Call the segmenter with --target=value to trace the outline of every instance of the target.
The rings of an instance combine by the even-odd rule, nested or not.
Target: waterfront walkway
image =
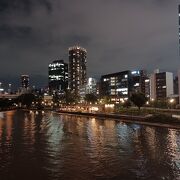
[[[133,123],[145,125],[161,127],[171,128],[176,129],[180,129],[180,120],[176,119],[176,121],[174,122],[167,121],[165,120],[164,122],[160,121],[158,123],[158,120],[154,121],[154,122],[149,119],[149,118],[153,116],[149,115],[143,116],[125,115],[110,113],[92,113],[82,112],[78,112],[62,111],[58,110],[57,113],[64,114],[75,115],[79,116],[83,116],[96,117],[104,119],[106,118],[110,119],[114,119],[120,121],[128,123]]]

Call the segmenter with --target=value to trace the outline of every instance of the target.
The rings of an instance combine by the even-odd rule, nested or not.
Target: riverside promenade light
[[[147,100],[146,105],[149,105],[149,101],[148,102]]]
[[[171,99],[168,101],[172,104],[176,101],[173,99]]]
[[[114,108],[115,105],[113,104],[105,104],[105,108]]]

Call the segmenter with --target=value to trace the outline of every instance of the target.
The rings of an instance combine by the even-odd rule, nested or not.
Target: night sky
[[[6,81],[18,85],[19,78],[20,74],[29,74],[31,78],[31,85],[41,86],[47,84],[48,68],[48,63],[56,59],[63,59],[68,62],[68,47],[78,44],[88,50],[88,75],[98,77],[103,74],[115,72],[130,69],[146,69],[150,72],[156,68],[176,72],[180,65],[180,61],[178,57],[178,1],[174,0],[0,0],[0,82]]]

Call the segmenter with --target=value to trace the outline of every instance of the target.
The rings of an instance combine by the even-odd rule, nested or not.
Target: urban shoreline
[[[75,115],[78,116],[95,117],[104,119],[106,118],[108,119],[112,119],[121,122],[127,123],[131,123],[145,125],[151,126],[162,127],[167,128],[180,129],[180,121],[179,119],[179,123],[168,122],[164,123],[160,122],[153,122],[149,120],[150,115],[142,116],[143,115],[138,116],[130,115],[112,114],[108,113],[91,113],[77,112],[65,111],[61,111],[57,110],[59,111],[53,111],[59,114]]]

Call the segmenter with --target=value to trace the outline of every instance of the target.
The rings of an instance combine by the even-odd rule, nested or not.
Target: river
[[[152,180],[161,179],[174,179],[180,179],[180,131],[176,129],[164,128],[140,125],[129,123],[123,123],[119,121],[77,116],[65,115],[49,112],[11,111],[0,112],[0,180],[55,180],[59,179],[70,180],[117,179],[127,180],[130,179],[148,179]]]

